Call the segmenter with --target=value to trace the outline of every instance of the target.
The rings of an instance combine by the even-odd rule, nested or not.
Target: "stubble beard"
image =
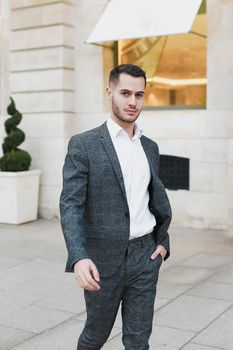
[[[113,99],[112,100],[112,111],[115,117],[119,119],[121,121],[127,123],[134,123],[138,118],[141,112],[141,110],[138,110],[138,111],[137,115],[136,113],[134,119],[129,119],[131,120],[126,119],[124,116],[123,117],[119,108],[115,103]]]

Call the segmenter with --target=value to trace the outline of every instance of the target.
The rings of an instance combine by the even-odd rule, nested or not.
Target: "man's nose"
[[[129,106],[136,106],[136,99],[134,95],[131,95],[128,101]]]

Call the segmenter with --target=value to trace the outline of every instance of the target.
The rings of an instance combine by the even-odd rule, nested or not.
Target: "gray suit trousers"
[[[148,342],[152,331],[152,325],[157,282],[162,259],[161,254],[154,260],[149,259],[156,246],[152,233],[141,238],[137,238],[129,241],[127,250],[124,259],[114,275],[107,277],[100,277],[100,283],[101,289],[97,292],[84,291],[87,313],[87,317],[85,326],[79,338],[77,350],[100,350],[107,340],[114,324],[119,307],[121,304],[122,322],[123,326],[122,333],[122,341],[126,350],[148,350],[150,346]],[[109,264],[113,263],[109,260]]]

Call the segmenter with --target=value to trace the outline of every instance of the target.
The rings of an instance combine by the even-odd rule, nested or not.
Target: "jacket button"
[[[127,212],[125,212],[125,216],[128,218],[129,217],[129,213]]]

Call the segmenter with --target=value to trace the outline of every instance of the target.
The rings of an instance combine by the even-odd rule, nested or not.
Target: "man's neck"
[[[111,116],[111,119],[123,129],[125,130],[125,131],[128,135],[130,139],[132,139],[134,135],[135,126],[135,122],[131,122],[131,123],[124,122],[119,119],[114,118],[116,117]]]

